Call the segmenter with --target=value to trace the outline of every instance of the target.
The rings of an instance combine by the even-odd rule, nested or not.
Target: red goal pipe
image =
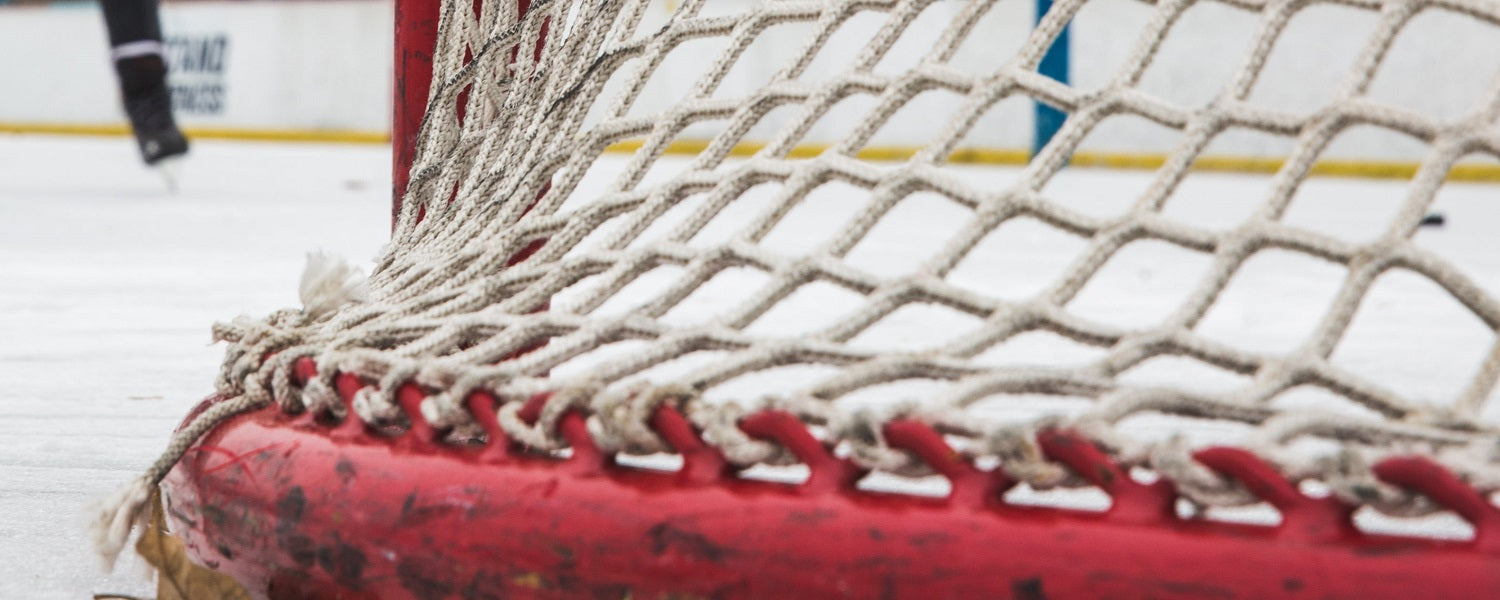
[[[1003,492],[1017,484],[1000,470],[982,471],[963,459],[932,428],[912,421],[891,422],[883,432],[893,446],[910,452],[950,480],[951,492],[945,499],[869,492],[855,486],[865,472],[831,452],[789,413],[763,412],[740,421],[745,434],[787,447],[810,471],[798,485],[741,479],[675,409],[660,407],[647,424],[684,459],[678,471],[656,471],[620,466],[593,444],[583,414],[568,411],[556,425],[573,450],[566,460],[528,449],[508,438],[496,420],[494,398],[476,393],[468,405],[487,442],[455,447],[420,416],[424,390],[408,383],[397,394],[410,425],[399,434],[372,428],[353,415],[353,395],[370,382],[342,373],[334,381],[350,417],[339,423],[267,409],[233,418],[197,442],[165,481],[166,515],[193,560],[237,578],[256,597],[289,599],[588,598],[818,599],[827,598],[1153,598],[1488,599],[1500,589],[1500,510],[1426,459],[1389,459],[1375,469],[1382,481],[1424,494],[1472,523],[1476,539],[1465,542],[1365,534],[1353,527],[1351,507],[1331,498],[1308,498],[1248,451],[1224,448],[1199,451],[1193,458],[1274,505],[1283,517],[1276,527],[1179,518],[1172,508],[1177,497],[1168,483],[1140,484],[1091,444],[1064,431],[1043,432],[1037,439],[1045,455],[1088,479],[1112,498],[1109,511],[1093,512],[1009,504]],[[548,398],[539,395],[519,415],[533,424]],[[299,386],[317,371],[306,358],[296,369]]]
[[[410,179],[410,169],[415,157],[416,146],[425,114],[431,85],[434,56],[440,18],[441,0],[395,0],[394,55],[392,122],[392,206],[391,213],[393,226]],[[529,8],[532,0],[515,0],[518,12],[524,14]],[[484,0],[473,0],[476,13]],[[541,40],[537,41],[536,53],[541,52]]]
[[[412,163],[430,89],[433,67],[433,52],[437,40],[440,0],[395,0],[394,54],[392,142],[393,169],[392,223],[400,209],[400,203],[409,182],[409,168]]]

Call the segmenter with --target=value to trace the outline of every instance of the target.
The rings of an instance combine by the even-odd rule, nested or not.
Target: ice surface
[[[325,248],[366,267],[388,234],[389,151],[384,147],[198,142],[172,196],[158,176],[140,166],[127,140],[0,136],[0,598],[86,598],[92,592],[152,593],[139,576],[139,561],[128,554],[113,576],[100,575],[85,532],[84,507],[136,475],[154,459],[182,415],[210,389],[222,348],[208,345],[210,324],[242,314],[258,315],[297,303],[296,288],[306,252]],[[1495,334],[1421,278],[1394,276],[1378,285],[1350,334],[1351,346],[1335,352],[1335,360],[1417,398],[1450,398],[1494,341]],[[1290,253],[1269,253],[1251,262],[1199,328],[1202,334],[1266,352],[1283,351],[1315,322],[1343,275],[1341,267]],[[1125,327],[1147,325],[1173,308],[1204,258],[1166,244],[1142,244],[1121,253],[1067,309]],[[1005,225],[951,275],[956,284],[980,286],[1009,299],[1041,293],[1077,253],[1082,241],[1031,219]],[[1500,255],[1492,247],[1500,216],[1496,185],[1453,184],[1437,200],[1448,225],[1419,233],[1419,243],[1454,262],[1492,294],[1500,293]],[[1316,180],[1288,211],[1287,222],[1355,240],[1379,231],[1406,187],[1402,182]],[[1229,228],[1251,213],[1266,188],[1266,177],[1194,173],[1191,198],[1173,198],[1165,215],[1207,228]],[[1080,169],[1056,177],[1046,194],[1080,213],[1109,216],[1128,208],[1150,174]],[[1053,364],[1090,359],[1072,344],[1019,337],[988,352],[985,360]],[[1134,381],[1182,384],[1183,374],[1204,387],[1235,385],[1166,364],[1148,363],[1124,375]],[[1015,169],[975,167],[958,172],[971,185],[1000,186],[1015,180]],[[859,340],[879,345],[919,340],[933,328],[894,319],[887,339]],[[755,277],[703,292],[709,306],[740,300]],[[914,210],[897,225],[942,228],[950,210]],[[837,198],[806,203],[827,224],[846,218]],[[767,238],[789,248],[818,245],[803,232],[774,230]]]
[[[143,470],[164,447],[168,435],[191,406],[210,391],[222,348],[208,345],[210,324],[244,313],[258,315],[297,303],[297,284],[306,252],[322,247],[367,268],[389,231],[389,149],[384,147],[197,142],[182,172],[178,194],[170,195],[159,176],[140,165],[134,148],[125,138],[63,138],[0,136],[0,599],[79,599],[101,591],[151,596],[153,587],[142,580],[140,561],[128,552],[112,577],[102,575],[88,542],[84,508]]]

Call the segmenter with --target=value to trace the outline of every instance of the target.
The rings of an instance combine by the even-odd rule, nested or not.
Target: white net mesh
[[[357,373],[371,383],[354,404],[362,419],[400,424],[395,388],[412,381],[430,390],[423,417],[462,433],[473,422],[462,399],[477,389],[495,394],[506,433],[541,449],[561,449],[548,418],[569,407],[584,410],[601,445],[626,454],[665,450],[644,419],[659,402],[673,402],[737,464],[776,463],[787,456],[733,427],[736,417],[767,406],[792,411],[861,464],[890,473],[920,474],[924,466],[884,444],[877,424],[901,415],[931,422],[964,453],[993,461],[1037,488],[1078,482],[1044,463],[1030,441],[1037,427],[1070,426],[1098,442],[1123,464],[1154,469],[1202,505],[1257,502],[1188,459],[1190,449],[1215,442],[1249,446],[1294,479],[1319,479],[1343,497],[1404,515],[1425,510],[1423,502],[1374,481],[1366,466],[1385,454],[1416,452],[1432,456],[1487,494],[1500,487],[1495,384],[1500,375],[1500,307],[1493,284],[1417,239],[1448,174],[1466,157],[1500,157],[1500,85],[1490,80],[1478,102],[1440,120],[1369,96],[1396,39],[1420,15],[1436,12],[1487,27],[1500,26],[1500,6],[1488,0],[1235,1],[1218,4],[1251,20],[1250,42],[1225,85],[1201,105],[1187,106],[1149,92],[1141,83],[1182,16],[1209,1],[1152,2],[1132,52],[1098,89],[1073,88],[1037,72],[1045,50],[1089,0],[1061,0],[1008,54],[961,60],[971,45],[994,42],[984,24],[1008,3],[919,0],[684,1],[660,20],[641,0],[538,0],[520,20],[511,2],[486,2],[478,15],[464,0],[445,5],[429,114],[393,239],[370,280],[370,299],[326,314],[298,311],[221,326],[218,335],[233,342],[221,384],[223,392],[275,399],[291,409],[339,412],[343,407],[327,390],[336,371]],[[1295,223],[1293,201],[1320,189],[1308,179],[1336,137],[1359,127],[1399,133],[1424,145],[1420,166],[1388,210],[1351,212],[1349,222],[1382,221],[1366,236],[1346,236]],[[1327,102],[1304,114],[1254,103],[1257,81],[1286,31],[1313,7],[1355,11],[1373,25]],[[1284,139],[1291,153],[1247,200],[1207,204],[1205,216],[1239,215],[1228,225],[1211,227],[1172,212],[1185,197],[1225,192],[1194,167],[1228,131]],[[1043,101],[1069,114],[1061,132],[1023,169],[975,169],[957,163],[977,122],[1016,99]],[[1462,373],[1425,387],[1390,383],[1347,345],[1351,338],[1387,339],[1378,353],[1402,355],[1401,335],[1450,340],[1442,322],[1362,329],[1350,324],[1392,306],[1419,314],[1455,314],[1452,339],[1479,340],[1457,360],[1406,355],[1403,364],[1456,363]],[[1127,193],[1110,174],[1066,175],[1068,161],[1100,125],[1120,115],[1143,119],[1179,134],[1160,168]],[[875,161],[880,132],[904,119],[929,136],[919,147]],[[774,65],[744,58],[772,30],[796,40]],[[1115,211],[1094,211],[1063,201],[1071,184],[1123,202]],[[530,426],[516,415],[522,401],[540,392],[556,393],[541,422]],[[286,373],[300,357],[316,357],[323,375],[301,390]],[[951,100],[942,111],[909,109],[933,91]],[[740,85],[736,68],[760,73],[756,85]],[[1247,325],[1238,340],[1220,334],[1226,323]],[[853,23],[869,24],[854,45],[846,34]],[[837,140],[819,145],[813,133],[835,130]],[[1307,288],[1315,301],[1287,300]]]

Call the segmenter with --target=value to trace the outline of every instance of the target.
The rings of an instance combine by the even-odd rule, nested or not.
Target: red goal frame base
[[[397,436],[372,430],[356,417],[335,425],[269,408],[234,418],[200,440],[165,480],[168,526],[185,541],[192,560],[238,578],[254,595],[275,598],[1169,598],[1484,598],[1500,588],[1500,511],[1458,480],[1422,458],[1385,461],[1377,471],[1384,480],[1424,492],[1475,524],[1475,540],[1460,542],[1363,534],[1350,523],[1351,506],[1304,496],[1252,455],[1233,449],[1207,449],[1195,457],[1279,507],[1283,522],[1275,527],[1180,519],[1172,508],[1176,497],[1168,483],[1139,484],[1087,442],[1061,431],[1038,437],[1048,456],[1084,474],[1112,496],[1112,507],[1103,513],[1005,504],[1001,494],[1014,483],[998,471],[983,472],[960,459],[933,430],[915,422],[895,422],[885,430],[892,444],[913,452],[951,480],[953,493],[943,499],[857,490],[862,470],[828,452],[793,416],[764,412],[741,422],[747,434],[783,444],[809,466],[811,476],[799,485],[742,479],[670,407],[658,410],[650,425],[685,458],[676,473],[617,466],[591,443],[582,414],[568,413],[557,425],[574,450],[566,460],[539,454],[507,440],[494,419],[480,417],[490,443],[462,448],[443,443],[419,415],[423,391],[409,384],[398,395],[412,425]],[[346,404],[364,383],[350,374],[335,379]],[[469,400],[475,415],[493,414],[493,399],[477,394]],[[547,398],[537,397],[522,415],[533,419]],[[307,362],[297,370],[304,381],[315,369]]]

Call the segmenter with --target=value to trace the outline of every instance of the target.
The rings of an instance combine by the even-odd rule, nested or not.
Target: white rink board
[[[353,131],[376,135],[390,130],[391,0],[311,0],[244,2],[165,2],[162,17],[165,36],[184,42],[174,53],[173,85],[194,94],[191,100],[180,98],[179,116],[186,127],[260,131]],[[122,123],[99,12],[92,3],[62,2],[49,5],[0,6],[0,52],[29,58],[0,62],[0,80],[31,93],[0,94],[0,125],[55,124],[90,125]],[[1373,101],[1453,122],[1478,108],[1500,80],[1500,29],[1452,12],[1430,10],[1415,17],[1398,38],[1368,94]],[[1351,65],[1374,31],[1377,13],[1315,2],[1293,16],[1248,101],[1255,106],[1301,116],[1326,108],[1347,77]],[[1165,38],[1158,57],[1143,75],[1138,89],[1188,109],[1204,106],[1232,82],[1260,25],[1260,15],[1210,0],[1192,6]],[[1090,0],[1076,17],[1072,30],[1072,82],[1082,90],[1097,89],[1119,75],[1155,9],[1139,0]],[[1033,25],[1035,0],[997,0],[969,41],[960,47],[950,64],[965,73],[987,73],[1020,49]],[[781,25],[763,31],[720,87],[720,95],[747,95],[779,71],[808,38],[808,25]],[[637,101],[638,111],[670,105],[681,98],[724,46],[722,39],[688,42],[669,56]],[[1140,117],[1122,115],[1107,120],[1085,140],[1080,150],[1119,153],[1164,153],[1173,149],[1183,135]],[[962,147],[1018,151],[1032,146],[1033,101],[1019,94],[1001,102],[978,122]],[[929,142],[961,99],[949,92],[931,91],[914,98],[907,115],[877,132],[870,145],[909,147]],[[1366,125],[1335,138],[1324,159],[1420,161],[1428,150],[1411,137]],[[942,0],[928,7],[874,72],[891,73],[913,65],[960,10],[961,1]],[[883,24],[876,12],[854,14],[837,32],[804,77],[818,77],[841,70]],[[1290,140],[1230,130],[1208,147],[1208,155],[1281,158],[1290,152]],[[847,134],[876,101],[866,94],[849,98],[810,131],[804,143],[828,144]],[[643,32],[665,21],[681,0],[652,0]],[[762,0],[713,0],[705,4],[704,15],[733,14]],[[215,51],[209,65],[186,64],[182,58],[204,48]],[[702,125],[687,129],[684,138],[708,138],[715,129]],[[794,116],[786,108],[767,115],[765,125],[782,123]],[[766,143],[773,132],[767,125],[748,140]]]
[[[78,599],[92,592],[150,593],[136,577],[137,559],[126,559],[113,578],[99,575],[83,529],[83,507],[140,472],[154,459],[179,419],[211,386],[221,348],[207,346],[209,325],[244,313],[259,315],[296,303],[295,290],[305,251],[323,247],[365,264],[388,235],[388,153],[384,148],[199,142],[177,195],[167,195],[154,175],[141,168],[127,140],[0,136],[0,481],[0,598]],[[1468,377],[1486,340],[1495,339],[1450,302],[1428,309],[1431,289],[1398,278],[1367,305],[1396,319],[1371,325],[1368,362],[1394,387],[1421,397],[1446,398],[1456,378]],[[1442,192],[1437,206],[1449,223],[1418,234],[1421,243],[1458,263],[1494,294],[1500,292],[1500,257],[1492,243],[1500,220],[1500,187],[1455,183]],[[1335,232],[1363,233],[1402,197],[1402,182],[1315,179],[1306,187],[1319,201],[1295,205],[1288,218]],[[1076,310],[1103,318],[1144,319],[1189,271],[1193,261],[1148,248],[1139,264],[1128,264],[1108,281],[1116,296],[1081,295]],[[1264,177],[1194,174],[1191,203],[1169,207],[1168,214],[1207,225],[1231,221],[1265,191]],[[1058,176],[1050,197],[1102,215],[1125,207],[1149,174],[1079,169]],[[1022,229],[1016,239],[1041,247],[1018,259],[998,257],[975,267],[974,278],[1002,278],[1024,295],[1068,247],[1067,239]],[[1277,331],[1302,323],[1309,306],[1288,296],[1238,304],[1213,325],[1228,331],[1260,332],[1273,347]],[[1260,276],[1290,277],[1289,289],[1318,293],[1328,272],[1304,260],[1271,261]],[[965,168],[963,177],[1000,184],[1016,175],[1011,168]],[[917,230],[939,231],[945,226],[941,212],[914,211],[906,221]],[[887,343],[919,343],[931,327],[895,331]],[[1031,349],[1024,354],[1032,360],[1066,359]],[[780,242],[794,245],[812,232],[792,232]],[[877,254],[871,260],[901,263],[902,256]],[[743,297],[729,288],[724,301]]]
[[[160,12],[179,121],[186,128],[224,128],[246,130],[388,132],[390,127],[393,6],[390,0],[322,0],[273,2],[164,2]],[[7,88],[30,92],[0,94],[0,125],[96,125],[124,123],[101,11],[95,2],[61,2],[50,4],[0,7],[0,52],[28,58],[0,63],[0,78]]]
[[[1400,33],[1367,93],[1370,101],[1453,122],[1480,110],[1500,82],[1500,28],[1458,13],[1429,9],[1415,17]],[[1247,104],[1304,118],[1330,106],[1350,77],[1353,64],[1375,33],[1379,13],[1315,1],[1296,13],[1278,39]],[[1209,0],[1194,3],[1170,30],[1135,88],[1185,110],[1203,108],[1233,84],[1263,24],[1260,13]],[[1137,0],[1088,0],[1071,25],[1071,85],[1080,90],[1099,90],[1124,75],[1156,7]],[[946,64],[965,75],[986,75],[1014,56],[1031,34],[1037,0],[997,0]],[[812,24],[786,24],[769,27],[754,39],[712,97],[748,96],[795,59],[815,28]],[[646,115],[680,101],[729,45],[727,37],[687,41],[668,54],[644,88],[629,114]],[[921,93],[870,139],[869,146],[913,147],[930,142],[964,98],[943,89]],[[1088,136],[1079,150],[1118,153],[1165,153],[1181,142],[1184,134],[1138,116],[1124,114],[1108,119]],[[1027,149],[1032,143],[1034,102],[1019,93],[1000,101],[974,125],[959,147],[989,149]],[[877,75],[899,74],[920,61],[967,3],[951,0],[929,4],[872,70]],[[1417,161],[1426,155],[1421,142],[1392,130],[1368,126],[1351,128],[1333,140],[1324,159]],[[857,12],[839,26],[799,79],[815,81],[843,72],[886,21],[882,12]],[[810,129],[803,143],[828,145],[845,137],[878,102],[872,95],[857,94],[842,101]],[[1209,145],[1208,156],[1287,157],[1292,140],[1232,130]],[[768,142],[776,126],[790,121],[797,111],[781,107],[770,112],[751,132],[748,141]],[[640,30],[648,32],[668,20],[680,0],[654,0]],[[712,0],[699,16],[734,15],[764,0]],[[718,132],[717,124],[699,123],[686,129],[683,139],[706,139]]]

